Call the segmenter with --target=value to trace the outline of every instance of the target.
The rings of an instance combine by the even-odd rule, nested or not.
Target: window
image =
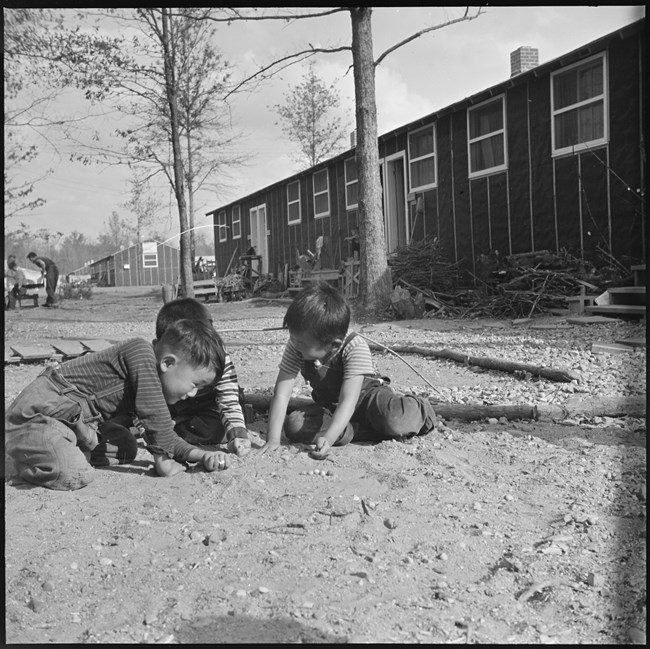
[[[156,241],[152,242],[143,242],[142,246],[143,258],[143,268],[158,268],[158,247]]]
[[[490,100],[468,110],[469,177],[506,169],[506,159],[505,104],[504,97],[502,96]]]
[[[301,219],[300,190],[300,181],[291,182],[287,187],[287,195],[288,217],[288,224],[300,223]]]
[[[605,93],[605,56],[602,54],[553,74],[551,78],[553,141],[553,154],[561,154],[607,142],[607,99]]]
[[[330,212],[329,197],[329,189],[328,170],[324,169],[317,172],[313,176],[314,206],[314,214],[315,218],[328,216]]]
[[[357,158],[353,157],[347,159],[344,164],[345,182],[346,204],[346,209],[355,209],[358,205],[358,181],[356,159]]]
[[[226,215],[225,211],[223,211],[218,213],[217,221],[219,242],[223,242],[227,241],[227,234]]]
[[[235,206],[232,210],[232,239],[241,239],[241,213],[240,206]]]
[[[422,189],[435,186],[436,182],[435,134],[435,127],[432,126],[409,134],[408,139],[409,158],[410,188],[411,192]]]

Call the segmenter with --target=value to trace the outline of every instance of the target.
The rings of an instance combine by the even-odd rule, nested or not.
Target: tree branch
[[[266,72],[272,68],[288,61],[301,57],[300,61],[319,53],[333,53],[345,51],[351,51],[351,46],[343,46],[338,48],[313,48],[285,56],[261,68],[256,72],[234,86],[234,88],[227,92],[224,98],[224,101],[239,90],[243,86],[257,77],[262,76]],[[296,61],[292,61],[278,70],[274,71],[273,75],[290,65]]]
[[[473,20],[482,14],[482,8],[479,6],[477,13],[471,16],[468,16],[469,8],[468,6],[463,17],[451,20],[444,23],[426,28],[401,41],[384,52],[380,56],[375,62],[375,68],[391,53],[401,47],[418,38],[424,34],[433,31],[441,29],[460,22]]]

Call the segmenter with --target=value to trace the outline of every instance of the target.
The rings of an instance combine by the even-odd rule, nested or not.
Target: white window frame
[[[219,242],[227,242],[227,235],[226,212],[224,211],[220,211],[217,216],[218,238]]]
[[[231,231],[233,240],[241,239],[241,231],[242,233],[241,224],[241,209],[239,205],[237,205],[232,208],[232,222]]]
[[[291,225],[301,223],[301,196],[300,179],[293,182],[287,184],[287,213],[288,225]],[[290,206],[296,203],[298,204],[298,218],[291,220],[290,217]],[[289,192],[291,187],[295,185],[299,186],[298,187],[298,195],[297,199],[291,200]]]
[[[156,241],[152,242],[142,242],[142,248],[143,268],[158,268],[158,245]]]
[[[437,173],[438,169],[437,156],[437,131],[435,123],[434,124],[418,129],[407,134],[408,155],[409,185],[409,193],[411,193],[437,187]],[[421,162],[429,158],[433,158],[434,162],[434,177],[433,182],[425,185],[417,186],[412,185],[413,175],[411,169],[412,163]],[[411,140],[411,136],[422,132],[432,128],[433,141],[433,152],[417,157],[412,157],[410,148]]]
[[[312,181],[314,205],[314,218],[323,218],[329,216],[331,210],[329,190],[329,171],[327,167],[314,173],[312,177]],[[327,211],[323,212],[316,212],[316,198],[324,194],[326,194],[327,198]],[[317,192],[315,187],[316,183],[316,177],[324,173],[327,180],[327,185],[324,190]]]
[[[346,209],[350,210],[358,207],[358,171],[356,161],[356,156],[354,156],[349,158],[344,161],[345,192],[346,205]],[[357,203],[348,203],[348,188],[354,185],[357,185]],[[349,180],[348,175],[348,164],[351,163],[354,165],[355,173],[355,177],[353,180]]]
[[[504,93],[493,97],[467,109],[467,133],[468,177],[472,178],[484,176],[508,169],[507,125],[506,120],[506,98]],[[486,139],[491,138],[500,134],[503,140],[504,161],[500,164],[475,171],[471,170],[471,149],[472,145]],[[502,115],[502,128],[483,134],[474,138],[470,138],[470,117],[471,113],[485,106],[499,100],[501,101]]]
[[[551,125],[552,147],[552,156],[559,156],[607,144],[609,140],[609,98],[608,75],[607,52],[602,52],[563,68],[551,74],[550,79],[551,103]],[[554,79],[575,68],[583,66],[592,62],[597,59],[601,60],[603,76],[603,90],[602,94],[575,103],[557,110],[555,108]],[[603,103],[603,136],[586,142],[575,143],[569,146],[556,148],[556,116],[592,104]]]

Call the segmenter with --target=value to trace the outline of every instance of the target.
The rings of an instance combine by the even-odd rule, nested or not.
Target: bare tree
[[[115,133],[122,139],[119,146],[104,141],[99,137],[89,143],[74,139],[78,152],[77,159],[83,162],[102,161],[107,164],[128,164],[141,166],[148,181],[162,173],[172,188],[178,209],[181,254],[180,281],[185,295],[192,296],[192,258],[193,196],[197,188],[212,180],[223,165],[235,165],[236,159],[226,159],[228,138],[219,138],[213,134],[226,130],[226,126],[215,118],[217,104],[223,105],[223,81],[227,65],[206,42],[211,26],[194,19],[211,14],[215,10],[190,8],[172,9],[163,7],[129,10],[103,10],[125,26],[125,36],[112,39],[99,33],[70,33],[69,46],[61,60],[60,83],[82,88],[88,99],[114,106],[122,123]],[[208,147],[214,147],[220,154],[211,156]]]
[[[293,157],[302,168],[311,167],[343,150],[341,142],[345,140],[349,128],[349,124],[344,124],[340,115],[329,116],[330,112],[340,106],[340,95],[334,84],[326,86],[315,72],[315,65],[312,60],[300,83],[294,87],[283,105],[275,105],[274,109],[281,119],[281,129],[288,139],[297,142],[299,153]]]

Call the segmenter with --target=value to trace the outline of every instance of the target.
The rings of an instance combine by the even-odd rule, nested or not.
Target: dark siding
[[[608,220],[607,182],[606,161],[606,149],[602,148],[591,152],[581,154],[580,158],[581,202],[581,209],[583,228],[583,248],[586,258],[593,260],[596,255],[598,243],[604,250],[609,250],[609,244],[610,230]]]
[[[551,156],[550,84],[549,75],[544,74],[539,77],[535,77],[530,86],[530,128],[532,135],[530,141],[532,186],[531,186],[533,209],[533,245],[530,250],[556,250],[555,216],[554,212],[553,163]]]
[[[436,130],[438,153],[437,159],[438,167],[438,188],[437,192],[438,226],[438,235],[442,253],[452,261],[457,261],[456,248],[456,241],[454,223],[454,208],[453,191],[454,185],[451,146],[451,115],[446,115],[438,121]],[[429,212],[429,205],[433,203],[432,192],[426,192],[425,199],[427,222],[427,232],[429,232],[431,219],[430,214],[435,214],[434,210]]]
[[[612,211],[612,221],[615,225],[612,234],[612,252],[615,257],[630,259],[634,263],[645,261],[644,238],[643,233],[645,214],[638,190],[645,188],[645,153],[639,132],[641,121],[641,106],[645,98],[641,96],[639,84],[641,79],[646,80],[645,64],[646,60],[645,41],[638,37],[623,40],[615,39],[611,42],[609,50],[610,124],[610,164],[612,172],[609,177]]]
[[[470,180],[472,230],[477,254],[482,251],[486,251],[492,248],[490,227],[488,187],[489,177],[482,177]]]
[[[530,159],[528,121],[529,117],[528,82],[520,86],[516,86],[508,91],[507,102],[508,167],[508,181],[510,193],[511,250],[510,254],[530,251],[531,243],[530,176],[529,169]],[[504,254],[508,252],[508,248],[496,246],[500,253]]]
[[[505,173],[499,173],[489,177],[489,212],[491,231],[491,249],[498,250],[501,255],[511,254],[509,227],[508,186],[508,175]],[[480,245],[480,240],[477,239],[476,254],[484,251],[483,246]]]
[[[472,266],[474,255],[473,250],[468,173],[467,146],[466,121],[466,110],[460,110],[452,115],[453,151],[454,203],[455,211],[457,260]]]
[[[573,254],[579,253],[581,245],[580,216],[580,202],[579,198],[580,187],[578,175],[578,157],[572,155],[555,159],[554,169],[556,184],[556,198],[558,245],[559,249],[566,248]]]

